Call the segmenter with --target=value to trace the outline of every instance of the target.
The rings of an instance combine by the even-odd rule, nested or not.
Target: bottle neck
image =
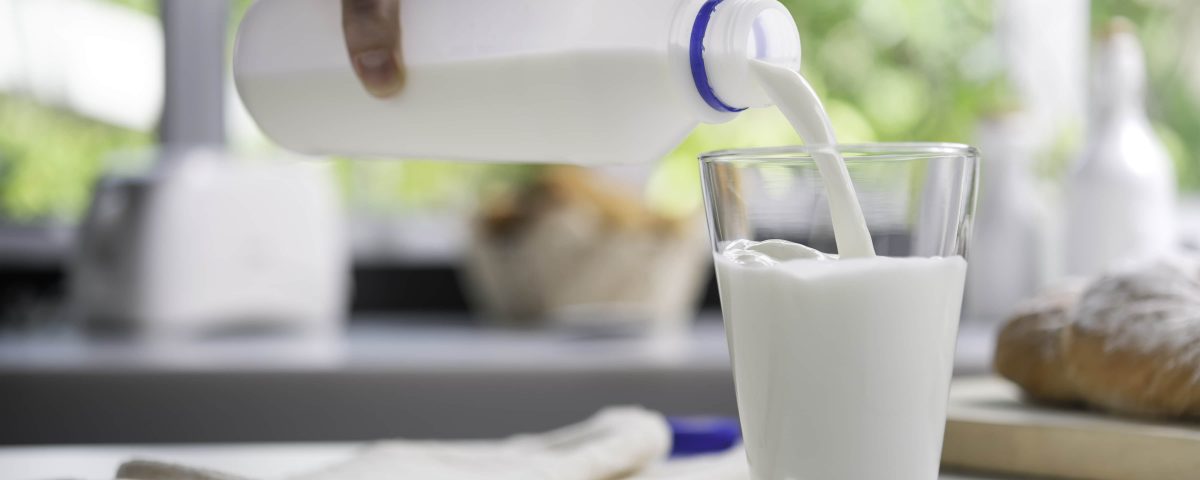
[[[1011,194],[1011,190],[1033,182],[1033,172],[1031,168],[1035,152],[1035,139],[1028,114],[1017,111],[986,117],[980,124],[976,134],[981,146],[989,151],[989,167],[984,178],[987,187],[983,191],[988,197]],[[987,189],[992,189],[992,193],[987,193]],[[1001,187],[1008,190],[1000,191]]]
[[[683,49],[683,61],[696,97],[702,104],[706,114],[703,119],[721,121],[746,108],[771,105],[770,100],[751,75],[750,60],[760,60],[799,70],[801,55],[799,33],[790,12],[776,0],[697,0],[683,3],[672,36],[674,45]]]
[[[1129,98],[1098,100],[1093,101],[1092,111],[1089,117],[1089,127],[1094,135],[1106,135],[1114,129],[1118,128],[1130,121],[1149,122],[1143,99],[1139,98]]]
[[[1146,80],[1144,55],[1137,39],[1131,32],[1118,32],[1098,42],[1094,53],[1091,83],[1091,103],[1093,107],[1090,120],[1094,128],[1103,128],[1130,116],[1145,118],[1145,102]]]

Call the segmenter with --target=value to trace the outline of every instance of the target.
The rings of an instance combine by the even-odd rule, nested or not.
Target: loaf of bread
[[[1102,277],[1091,285],[1080,300],[1073,322],[1066,330],[1063,342],[1067,374],[1078,393],[1094,406],[1121,413],[1152,416],[1200,416],[1200,263],[1193,259],[1174,258],[1159,261]]]
[[[709,273],[710,248],[699,215],[672,216],[650,206],[635,189],[589,170],[577,167],[558,166],[541,168],[518,188],[489,195],[483,203],[471,234],[464,267],[466,292],[489,320],[508,326],[521,327],[564,326],[612,332],[668,332],[682,329],[693,317],[697,298]]]
[[[1074,282],[1068,285],[1051,290],[1022,305],[998,334],[994,363],[996,372],[1020,385],[1030,400],[1049,403],[1076,403],[1080,401],[1080,397],[1067,377],[1062,341],[1064,329],[1069,325],[1071,316],[1082,290],[1081,282]]]
[[[1095,408],[1128,415],[1160,417],[1200,417],[1200,261],[1192,258],[1171,258],[1145,263],[1112,272],[1092,281],[1079,293],[1064,291],[1048,293],[1023,308],[1000,330],[994,363],[997,372],[1022,387],[1031,399],[1054,402],[1082,402]]]

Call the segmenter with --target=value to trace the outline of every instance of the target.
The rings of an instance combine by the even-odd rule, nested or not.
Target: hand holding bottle
[[[402,60],[399,15],[399,0],[342,0],[342,22],[347,49],[355,71],[367,91],[377,97],[388,97],[396,94],[404,87],[405,73]]]

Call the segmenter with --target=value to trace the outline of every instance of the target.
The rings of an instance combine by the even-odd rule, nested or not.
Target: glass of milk
[[[751,471],[756,480],[812,479],[829,480],[936,480],[938,473],[948,390],[966,270],[965,256],[974,208],[978,153],[964,144],[912,144],[840,145],[852,188],[825,186],[811,152],[827,156],[830,151],[791,147],[713,152],[701,157],[706,204],[740,414]],[[850,255],[838,259],[834,225],[849,219],[831,217],[827,191],[856,192],[876,256]]]

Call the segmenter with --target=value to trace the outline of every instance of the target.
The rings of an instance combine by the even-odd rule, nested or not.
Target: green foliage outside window
[[[21,221],[49,218],[71,219],[77,216],[86,208],[92,183],[101,170],[101,161],[112,152],[151,145],[153,138],[149,132],[139,132],[112,126],[20,97],[0,95],[0,204],[3,210],[0,218]]]

